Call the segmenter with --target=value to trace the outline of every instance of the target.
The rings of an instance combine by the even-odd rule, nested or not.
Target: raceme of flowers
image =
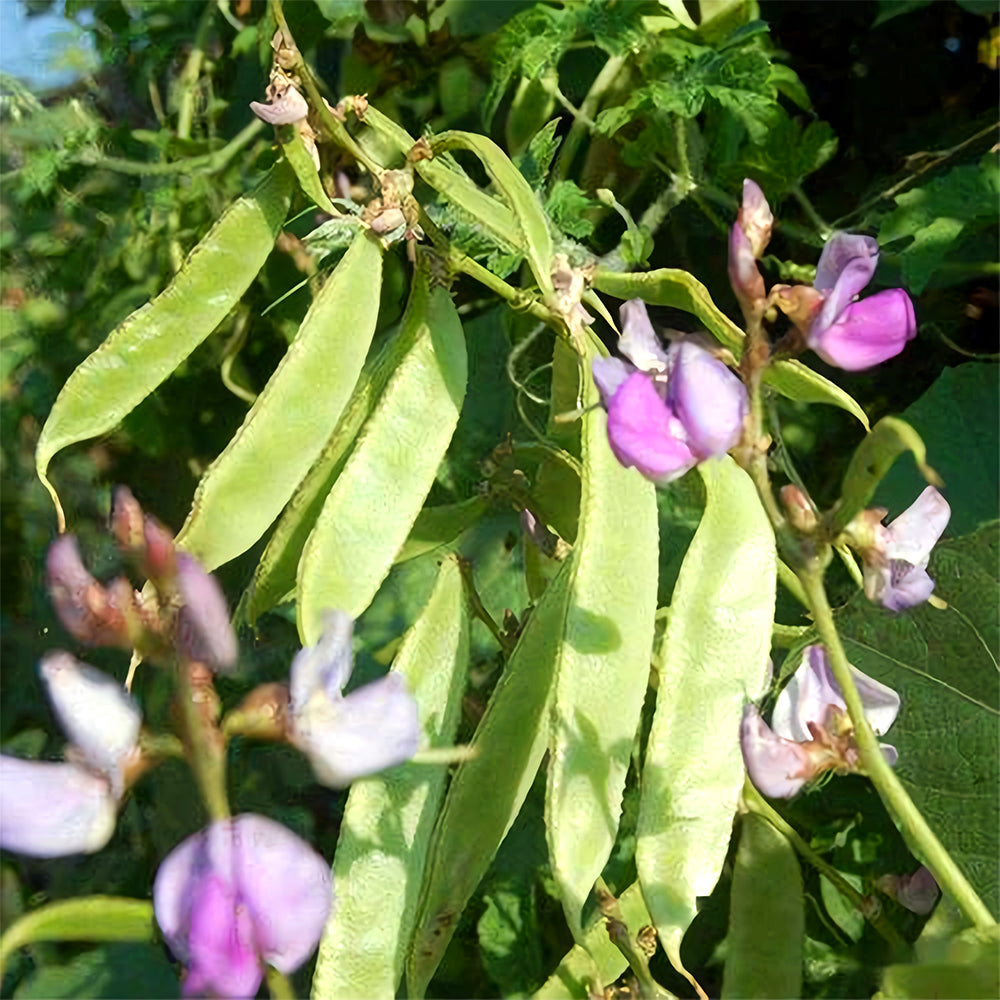
[[[804,651],[801,663],[777,699],[769,727],[754,704],[748,704],[744,712],[741,730],[741,749],[750,778],[758,789],[772,798],[791,798],[809,782],[825,772],[847,773],[860,771],[860,764],[854,734],[842,693],[833,676],[823,645],[811,645]],[[863,704],[865,716],[877,735],[882,735],[891,727],[899,711],[900,700],[896,692],[852,667],[851,672]],[[898,758],[894,747],[882,743],[882,752],[891,765]]]
[[[623,304],[620,311],[623,333],[618,346],[628,362],[615,358],[598,358],[593,361],[593,376],[608,415],[607,424],[609,445],[620,462],[659,484],[678,478],[705,459],[724,454],[738,442],[749,407],[745,387],[707,345],[697,337],[679,337],[664,351],[652,327],[644,303],[636,299]]]
[[[154,884],[154,912],[168,945],[185,967],[185,996],[246,997],[257,993],[267,963],[286,974],[298,968],[314,951],[333,902],[328,863],[291,831],[266,817],[249,814],[218,820],[179,844],[162,863]],[[116,680],[62,651],[44,656],[39,671],[56,715],[70,742],[63,763],[0,756],[0,848],[46,858],[99,851],[110,841],[126,790],[157,760],[146,757],[140,743],[141,713],[133,698]],[[102,585],[85,569],[75,537],[63,536],[51,545],[47,561],[49,590],[61,622],[81,643],[143,649],[154,661],[210,677],[206,670],[226,670],[236,663],[238,648],[224,596],[216,580],[189,554],[176,549],[169,533],[143,512],[128,490],[117,490],[110,528],[120,548],[155,585],[156,600],[135,590],[124,576]],[[325,616],[325,630],[316,645],[300,650],[291,664],[289,685],[263,685],[243,703],[269,720],[270,732],[243,709],[230,714],[248,724],[237,731],[285,739],[308,756],[320,782],[336,789],[413,757],[421,736],[417,705],[402,676],[394,672],[344,695],[353,667],[351,617],[335,610]],[[212,712],[205,723],[216,728]]]

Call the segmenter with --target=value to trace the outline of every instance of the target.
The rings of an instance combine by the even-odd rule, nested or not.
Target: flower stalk
[[[866,772],[914,853],[924,862],[944,891],[950,894],[967,919],[978,929],[987,929],[996,925],[994,918],[917,808],[881,751],[878,740],[865,715],[861,697],[854,682],[843,645],[836,627],[822,580],[822,570],[814,566],[798,573],[813,613],[820,637],[826,647],[831,669],[843,695],[853,727],[860,758]]]

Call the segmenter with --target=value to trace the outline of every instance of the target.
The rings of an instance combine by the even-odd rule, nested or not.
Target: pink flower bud
[[[207,573],[195,558],[184,552],[178,552],[176,583],[183,605],[178,613],[176,639],[178,648],[187,659],[205,664],[215,670],[224,670],[234,665],[238,655],[238,644],[230,622],[229,609],[224,595],[216,579]]]
[[[737,216],[737,224],[745,235],[755,259],[761,258],[770,240],[774,218],[763,191],[757,183],[750,179],[745,179],[743,183],[743,192],[742,203]]]
[[[71,535],[62,535],[50,545],[47,556],[47,582],[53,605],[62,624],[73,637],[89,645],[132,648],[133,643],[128,620],[135,612],[132,587],[105,587],[92,576],[83,564],[75,537]]]

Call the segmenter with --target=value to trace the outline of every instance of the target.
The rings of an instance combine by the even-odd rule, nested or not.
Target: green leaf
[[[426,277],[419,271],[414,279],[414,295],[423,297],[427,305],[413,307],[424,316],[415,343],[393,374],[326,501],[303,550],[297,575],[299,632],[305,646],[315,642],[321,631],[323,610],[340,607],[356,618],[369,604],[392,565],[422,507],[454,431],[464,399],[467,371],[465,339],[458,315],[447,289],[426,290]]]
[[[142,997],[146,1000],[174,1000],[178,994],[178,978],[162,946],[120,943],[93,948],[77,955],[64,964],[55,965],[45,964],[19,985],[14,994],[15,1000],[57,1000],[61,998],[93,998],[97,1000],[118,1000],[123,997]]]
[[[948,530],[955,535],[967,534],[997,516],[996,498],[1000,490],[1000,403],[997,392],[996,367],[992,364],[970,362],[953,368],[946,368],[930,388],[905,411],[903,416],[920,436],[945,484],[952,512]],[[894,516],[907,508],[924,488],[925,482],[916,467],[907,461],[895,464],[878,486],[874,499]]]
[[[742,355],[744,332],[716,306],[705,286],[686,270],[665,268],[647,272],[624,273],[598,269],[593,280],[594,288],[620,299],[639,298],[650,304],[669,306],[694,314],[718,341],[738,358]],[[796,360],[781,360],[769,366],[764,372],[764,382],[786,397],[800,402],[819,402],[836,406],[852,414],[868,429],[868,419],[860,405],[844,390]]]
[[[329,438],[358,379],[377,321],[381,280],[382,252],[377,239],[364,232],[354,242],[316,296],[288,350],[228,445],[202,476],[195,493],[191,511],[176,540],[211,570],[245,551],[258,540],[281,511]],[[317,373],[324,373],[321,390],[317,391]]]
[[[47,476],[50,460],[63,448],[111,430],[148,395],[217,327],[250,285],[269,254],[287,213],[293,180],[287,168],[273,169],[253,192],[235,201],[194,249],[166,289],[127,318],[76,369],[61,390],[42,429],[35,454],[37,475],[51,494],[63,529],[64,517],[59,499]]]
[[[794,851],[787,839],[764,818],[749,812],[742,818],[731,893],[728,945],[722,991],[722,998],[752,998],[762,1000],[802,996],[802,944],[805,931],[804,901],[801,870]]]
[[[668,958],[680,970],[680,939],[696,913],[696,897],[709,895],[719,876],[731,836],[732,821],[744,775],[739,734],[743,705],[764,691],[775,596],[776,561],[774,535],[749,476],[728,457],[699,466],[706,488],[706,509],[683,564],[674,591],[663,646],[658,657],[660,683],[644,766],[635,860],[643,893]]]
[[[287,598],[295,588],[298,565],[304,548],[328,495],[350,456],[358,435],[373,412],[390,379],[424,330],[427,291],[421,283],[419,294],[412,297],[400,328],[387,339],[373,358],[365,364],[336,426],[309,471],[298,486],[285,508],[269,540],[255,571],[253,580],[242,601],[236,616],[253,624],[259,616]]]
[[[403,970],[430,839],[444,791],[446,768],[411,763],[353,785],[343,815],[333,867],[335,906],[320,943],[312,990],[316,996],[361,996],[394,999]],[[469,624],[465,594],[457,561],[448,558],[443,564],[432,597],[415,625],[406,635],[392,667],[406,678],[417,702],[426,747],[451,746],[458,725],[469,660]]]
[[[948,256],[964,231],[995,221],[1000,190],[1000,167],[995,156],[987,155],[976,165],[961,165],[917,188],[895,196],[897,208],[882,221],[879,232],[879,243],[884,246],[911,235],[914,240],[899,254],[906,284],[916,295],[924,290],[940,265]]]
[[[108,896],[88,896],[51,903],[25,914],[8,927],[0,940],[0,967],[4,966],[12,953],[21,948],[37,942],[52,941],[151,941],[154,935],[153,909],[150,901]]]
[[[619,949],[610,941],[605,920],[602,915],[586,929],[581,943],[573,947],[546,982],[534,995],[537,1000],[589,1000],[591,982],[595,981],[602,986],[614,982],[627,967],[626,960]],[[623,921],[632,932],[652,923],[638,883],[633,883],[617,898]]]
[[[898,691],[902,710],[887,738],[899,751],[896,773],[930,825],[995,916],[1000,908],[1000,832],[996,820],[1000,806],[1000,677],[995,656],[1000,643],[996,610],[1000,601],[995,571],[1000,557],[1000,528],[995,522],[973,534],[937,545],[932,555],[928,572],[936,582],[935,595],[949,604],[942,610],[925,603],[897,617],[858,595],[836,618],[851,664]]]
[[[510,204],[520,232],[519,248],[522,248],[540,290],[548,296],[553,290],[551,275],[553,251],[551,237],[541,204],[529,184],[502,150],[489,138],[471,133],[453,130],[440,133],[433,138],[432,147],[436,153],[460,149],[472,151],[480,159],[497,188]]]
[[[526,150],[514,159],[515,164],[529,185],[534,189],[542,187],[546,181],[553,160],[561,141],[556,136],[556,132],[561,122],[561,118],[554,118],[536,132]]]
[[[926,448],[920,437],[910,425],[897,417],[886,417],[879,421],[854,452],[844,476],[839,504],[834,514],[833,527],[835,531],[841,530],[868,505],[879,484],[899,456],[907,451],[912,452],[917,465],[927,482],[938,486],[942,485],[940,478],[926,462]]]
[[[409,995],[422,998],[456,928],[458,919],[486,872],[500,844],[518,814],[548,746],[550,695],[556,660],[559,655],[573,569],[570,559],[533,609],[472,740],[475,757],[460,765],[452,780],[435,832],[420,903],[419,916],[407,965],[407,984]]]
[[[587,197],[581,189],[572,180],[560,180],[552,187],[545,204],[545,210],[556,225],[564,232],[577,239],[585,239],[593,233],[594,222],[585,217],[584,213],[600,207],[600,202]]]
[[[590,408],[582,419],[583,474],[579,524],[573,555],[574,575],[561,652],[557,665],[546,804],[546,827],[552,868],[571,930],[580,939],[582,908],[613,847],[620,818],[625,779],[648,682],[656,601],[658,560],[657,517],[654,487],[634,470],[622,467],[608,445],[606,414],[597,404],[597,389],[589,378],[585,383],[583,405]],[[596,354],[592,346],[586,364]]]

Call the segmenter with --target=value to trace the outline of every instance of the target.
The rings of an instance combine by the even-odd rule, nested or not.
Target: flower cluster
[[[151,581],[157,596],[134,591],[125,576],[103,585],[84,567],[75,538],[66,535],[51,545],[47,561],[49,589],[60,620],[74,637],[87,644],[133,647],[188,674],[191,687],[179,686],[179,695],[199,702],[193,725],[204,726],[222,767],[226,736],[237,732],[286,740],[307,755],[321,783],[337,788],[411,758],[418,748],[420,729],[417,705],[401,674],[393,673],[344,695],[353,667],[351,618],[341,611],[328,612],[321,640],[294,656],[288,685],[263,684],[217,726],[218,700],[211,688],[211,673],[233,666],[238,650],[225,598],[217,582],[192,556],[176,548],[169,533],[143,512],[127,489],[116,492],[111,528],[119,547]],[[184,840],[164,859],[154,882],[154,912],[168,945],[185,967],[184,996],[247,997],[257,993],[267,963],[284,973],[294,971],[315,949],[333,902],[328,864],[311,847],[286,828],[262,816],[247,814],[218,820]],[[128,692],[116,680],[61,651],[43,657],[39,670],[56,715],[70,740],[64,763],[0,757],[0,847],[39,858],[97,852],[109,842],[125,792],[155,762],[140,746],[141,713]]]
[[[841,690],[831,672],[824,647],[815,644],[804,651],[802,662],[777,699],[769,727],[756,707],[750,703],[744,711],[741,732],[741,747],[747,770],[754,785],[772,798],[790,798],[799,792],[804,785],[824,772],[849,773],[859,771],[859,758],[853,730]],[[896,692],[852,667],[852,675],[863,704],[866,718],[877,735],[881,735],[891,727],[899,711],[900,700]],[[894,764],[898,755],[892,746],[883,744],[882,751],[889,763]]]
[[[744,181],[742,206],[730,236],[729,271],[732,286],[745,314],[759,313],[772,304],[787,315],[805,340],[805,344],[829,364],[852,372],[866,369],[898,355],[917,332],[912,301],[903,289],[887,289],[857,302],[858,295],[870,282],[878,265],[878,243],[871,237],[838,232],[829,237],[819,259],[813,285],[775,285],[766,299],[763,280],[756,263],[770,239],[773,216],[759,185],[748,179]]]
[[[613,452],[623,465],[636,468],[644,476],[660,484],[676,479],[707,458],[723,455],[738,442],[749,406],[744,385],[708,347],[696,337],[684,337],[674,341],[665,351],[660,344],[641,300],[630,300],[620,307],[623,332],[618,348],[630,363],[615,358],[598,358],[593,361],[593,376],[608,414],[608,439]]]

